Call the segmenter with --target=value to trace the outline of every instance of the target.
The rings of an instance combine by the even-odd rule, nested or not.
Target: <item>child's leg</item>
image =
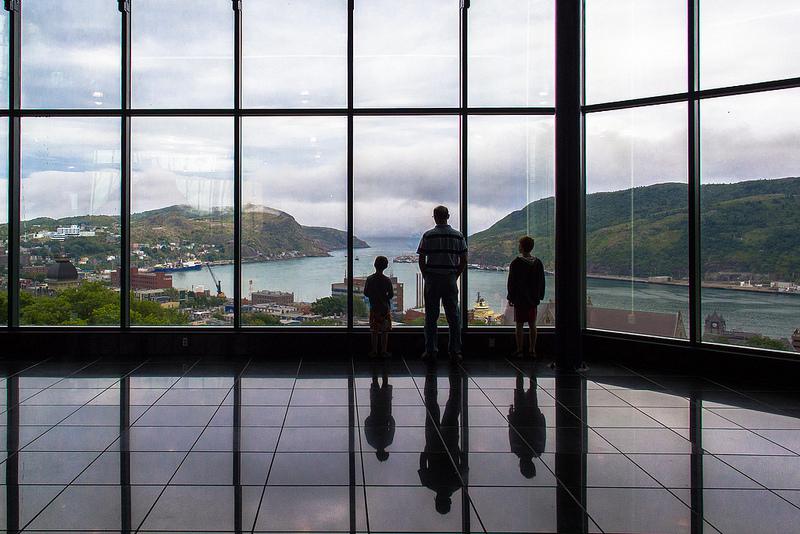
[[[524,322],[516,321],[515,336],[517,352],[521,353],[524,352]]]
[[[388,352],[388,331],[384,331],[381,335],[382,347],[382,354],[387,354]]]
[[[530,339],[529,342],[529,351],[531,355],[535,357],[536,355],[537,328],[535,321],[528,324],[530,329],[529,334]]]
[[[377,354],[379,337],[381,335],[377,332],[373,331],[371,333],[371,353],[369,354],[373,355]]]

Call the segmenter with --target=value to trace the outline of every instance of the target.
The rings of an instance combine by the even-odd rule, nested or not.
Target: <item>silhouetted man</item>
[[[544,415],[538,406],[537,389],[537,384],[534,377],[529,378],[529,389],[525,392],[524,385],[524,378],[522,372],[517,372],[514,396],[514,403],[509,409],[508,419],[509,423],[509,436],[511,451],[519,457],[520,471],[524,477],[530,479],[537,475],[533,459],[540,457],[545,448],[546,440],[546,423]]]
[[[382,381],[379,385],[378,379],[377,368],[373,365],[372,374],[372,382],[370,388],[370,414],[365,420],[365,434],[368,444],[376,449],[376,457],[382,462],[388,459],[390,453],[385,449],[392,444],[395,432],[395,420],[392,415],[392,387],[388,382],[388,373],[386,365],[383,365]]]
[[[435,365],[431,365],[426,375],[424,390],[425,403],[428,413],[425,426],[425,448],[420,457],[420,467],[418,473],[422,484],[435,492],[435,508],[441,514],[447,514],[451,509],[453,493],[462,486],[462,479],[467,469],[461,452],[459,440],[460,436],[459,420],[461,408],[461,397],[460,376],[454,368],[450,370],[449,381],[449,395],[443,415],[440,420],[440,410],[438,402],[438,386]]]
[[[417,251],[419,258],[419,267],[424,280],[425,320],[424,334],[425,338],[425,346],[424,359],[435,359],[437,352],[437,325],[440,314],[440,306],[443,306],[449,328],[449,351],[451,359],[460,360],[462,356],[458,279],[467,266],[467,246],[463,235],[448,224],[449,212],[445,206],[437,206],[432,213],[437,226],[423,234]]]

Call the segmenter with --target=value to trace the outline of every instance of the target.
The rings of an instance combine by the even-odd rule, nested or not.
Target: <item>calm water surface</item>
[[[715,289],[703,289],[703,315],[716,311],[725,317],[728,328],[757,332],[776,338],[789,338],[794,330],[800,326],[800,295],[754,293],[735,290]],[[249,297],[250,291],[265,289],[294,292],[296,301],[312,302],[318,298],[330,295],[332,282],[343,282],[346,272],[346,251],[334,251],[330,257],[308,258],[262,263],[244,264],[242,268],[242,294]],[[681,311],[688,322],[688,287],[661,285],[633,282],[589,279],[587,290],[593,304],[599,307],[673,313]],[[367,276],[374,271],[372,264],[376,256],[385,255],[391,260],[386,275],[397,277],[404,285],[404,305],[406,309],[414,307],[416,300],[416,276],[418,269],[416,264],[391,263],[393,257],[415,253],[418,241],[413,239],[369,239],[370,248],[355,250],[354,272],[356,276]],[[474,302],[479,291],[496,312],[504,312],[506,305],[506,272],[469,270],[469,302]],[[188,289],[198,286],[213,288],[213,282],[207,270],[173,273],[174,287]],[[214,267],[215,276],[222,281],[222,289],[229,295],[233,295],[233,265]],[[555,299],[553,277],[548,275],[545,300]]]

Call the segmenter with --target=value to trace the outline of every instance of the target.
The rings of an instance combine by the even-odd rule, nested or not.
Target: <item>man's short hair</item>
[[[449,219],[449,212],[448,208],[442,205],[440,205],[434,208],[433,213],[434,218],[438,220],[443,219]]]
[[[521,247],[524,252],[529,253],[533,250],[534,246],[534,239],[529,236],[525,236],[519,239],[519,243]]]
[[[379,270],[384,270],[389,267],[388,266],[388,261],[387,257],[383,256],[378,256],[377,258],[376,256],[374,263],[374,267]]]

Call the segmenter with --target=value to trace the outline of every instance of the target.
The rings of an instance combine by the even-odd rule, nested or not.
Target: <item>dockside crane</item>
[[[216,296],[219,298],[226,298],[224,293],[221,288],[221,282],[216,277],[213,271],[209,262],[207,261],[206,266],[212,278],[216,288],[217,292]]]

